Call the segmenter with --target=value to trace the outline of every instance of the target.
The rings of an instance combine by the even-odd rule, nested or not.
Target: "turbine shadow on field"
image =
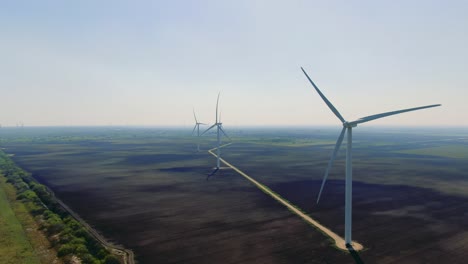
[[[348,251],[349,251],[352,257],[356,263],[357,264],[364,264],[364,263],[360,257],[357,251],[355,251],[353,247],[349,245],[348,247]]]
[[[210,177],[217,173],[219,170],[219,168],[215,168],[209,175],[208,173],[206,180],[208,181]]]

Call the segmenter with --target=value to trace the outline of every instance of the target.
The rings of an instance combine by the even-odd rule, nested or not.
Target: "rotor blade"
[[[216,123],[218,123],[218,106],[220,93],[219,91],[218,95],[216,107]]]
[[[315,89],[319,94],[320,96],[328,106],[331,110],[340,120],[340,121],[344,123],[345,121],[344,119],[338,111],[332,104],[318,88],[308,75],[305,70],[301,67],[301,69]]]
[[[215,124],[213,125],[204,131],[201,135],[205,134],[207,132],[211,129],[217,125]]]
[[[317,203],[318,205],[324,186],[326,181],[330,170],[332,166],[340,147],[343,140],[346,127],[343,127],[343,128],[339,137],[336,143],[335,148],[333,152],[332,156],[329,162],[323,179],[322,182],[319,194],[317,199]]]
[[[196,117],[196,115],[194,110],[193,108],[193,112],[196,123],[198,123],[198,121]]]
[[[357,124],[366,122],[384,117],[402,113],[412,111],[428,108],[437,107],[437,106],[441,106],[441,104],[433,104],[435,105],[431,105],[418,107],[406,109],[394,111],[382,113],[374,115],[363,117],[355,121],[349,122]]]
[[[203,125],[207,125],[209,124],[203,123],[199,123],[198,124]]]
[[[193,136],[194,133],[196,129],[198,124],[196,124],[193,129],[191,135]]]
[[[225,132],[220,125],[220,129],[225,136],[231,141],[233,140],[225,133]]]

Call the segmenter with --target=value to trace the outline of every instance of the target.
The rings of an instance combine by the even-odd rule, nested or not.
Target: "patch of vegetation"
[[[22,201],[31,214],[35,216],[40,225],[52,244],[57,250],[58,255],[67,263],[75,256],[79,258],[83,263],[97,264],[106,263],[115,263],[115,258],[77,221],[72,217],[60,205],[54,198],[52,193],[43,185],[38,183],[26,172],[14,164],[4,152],[0,151],[0,171],[7,179],[7,183],[11,184],[15,187],[17,194],[17,199]],[[15,259],[21,258],[21,261],[11,262],[12,263],[40,263],[34,260],[31,246],[20,236],[14,235],[11,230],[18,234],[20,228],[19,223],[14,223],[14,217],[8,211],[4,203],[0,203],[0,207],[2,215],[5,210],[5,228],[6,235],[1,237],[15,242],[18,248],[11,249],[16,251]],[[9,243],[8,241],[1,239],[2,242]],[[4,200],[0,198],[0,202]],[[8,233],[12,234],[8,237]]]
[[[40,263],[38,257],[35,253],[31,244],[29,241],[24,229],[19,220],[16,216],[10,205],[5,191],[1,186],[0,189],[0,255],[2,259],[2,263],[32,263],[30,264]]]
[[[329,140],[317,139],[309,137],[293,138],[284,136],[282,137],[275,137],[269,138],[261,137],[235,138],[237,142],[248,143],[274,146],[295,147],[313,146],[322,145],[332,145],[336,142]]]
[[[17,199],[17,191],[14,186],[8,183],[6,177],[0,173],[0,187],[5,194],[9,204],[10,209],[12,210],[19,223],[21,224],[23,232],[26,236],[33,249],[34,253],[42,264],[49,264],[51,263],[60,264],[64,263],[57,257],[57,251],[52,247],[50,242],[45,234],[40,229],[39,223],[38,223],[22,201]],[[15,261],[14,263],[19,263]]]
[[[424,155],[444,157],[451,158],[468,158],[468,146],[466,145],[442,145],[444,146],[439,146],[424,148],[411,149],[407,150],[398,151],[398,153],[413,154]]]

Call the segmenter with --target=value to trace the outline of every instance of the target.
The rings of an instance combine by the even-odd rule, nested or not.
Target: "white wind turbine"
[[[231,140],[224,130],[223,131],[221,120],[218,121],[218,108],[219,98],[220,94],[218,94],[217,102],[216,107],[216,115],[215,124],[214,124],[202,133],[202,135],[209,131],[211,129],[216,126],[217,128],[217,162],[216,169],[219,169],[220,167],[220,153],[221,155],[220,149],[221,137],[220,132],[221,132],[230,140]]]
[[[200,125],[207,125],[207,124],[199,122],[198,121],[194,110],[193,108],[193,113],[195,121],[195,125],[192,131],[192,137],[196,129],[197,131],[197,150],[199,153],[200,149]]]
[[[345,194],[345,243],[347,247],[351,246],[352,241],[351,236],[352,216],[352,128],[357,126],[358,124],[385,117],[406,112],[440,106],[440,104],[431,105],[412,108],[388,112],[363,117],[349,122],[344,119],[338,111],[317,87],[302,67],[301,68],[304,74],[326,104],[342,123],[343,128],[337,141],[333,152],[325,173],[317,200],[317,204],[319,202],[321,194],[329,173],[329,171],[335,159],[344,137],[345,131],[347,131],[346,171]]]

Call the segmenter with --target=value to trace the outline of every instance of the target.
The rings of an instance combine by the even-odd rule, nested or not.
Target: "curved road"
[[[335,233],[312,218],[305,213],[301,211],[293,205],[279,195],[275,193],[265,186],[243,172],[233,165],[224,160],[225,159],[220,158],[220,161],[231,168],[258,187],[261,190],[288,208],[288,209],[302,218],[307,222],[311,224],[331,238],[335,241],[336,246],[340,249],[348,251],[349,250],[353,250],[358,251],[363,249],[362,245],[354,241],[352,243],[352,248],[348,248],[346,247],[344,239],[339,236]],[[214,148],[207,151],[216,157],[216,154],[212,152],[218,148]],[[219,147],[221,148],[229,145],[233,143],[227,143]]]

